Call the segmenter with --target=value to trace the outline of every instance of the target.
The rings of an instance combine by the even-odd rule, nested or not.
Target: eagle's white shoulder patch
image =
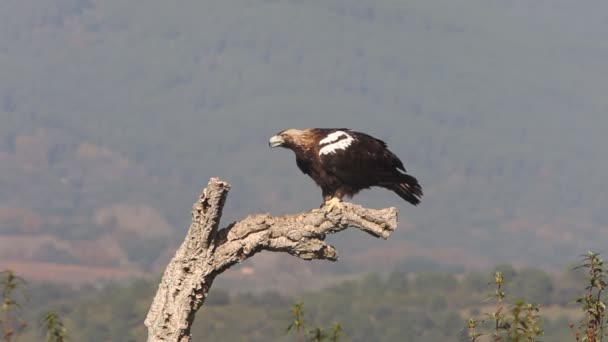
[[[338,150],[343,150],[350,146],[354,140],[352,136],[343,131],[337,131],[329,134],[323,139],[319,143],[320,146],[325,145],[319,150],[319,155],[324,155],[334,153]]]
[[[343,131],[338,130],[327,135],[324,139],[320,140],[319,145],[323,145],[328,144],[334,142],[339,139],[343,136],[350,137],[350,136]]]

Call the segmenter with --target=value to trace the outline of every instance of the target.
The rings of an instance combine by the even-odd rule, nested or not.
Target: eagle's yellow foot
[[[342,201],[338,198],[334,197],[327,201],[324,204],[328,211],[332,211],[335,208],[341,209],[341,203]]]

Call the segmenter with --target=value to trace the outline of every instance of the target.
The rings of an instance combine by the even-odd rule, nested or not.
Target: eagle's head
[[[281,147],[288,148],[292,149],[302,145],[304,139],[306,135],[306,130],[291,129],[287,129],[278,133],[270,138],[268,143],[270,147]]]

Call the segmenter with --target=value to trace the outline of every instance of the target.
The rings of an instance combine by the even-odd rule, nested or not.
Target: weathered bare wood
[[[233,265],[246,259],[263,250],[285,252],[306,260],[323,259],[334,261],[338,259],[336,249],[324,242],[325,236],[351,227],[355,227],[373,236],[386,239],[397,226],[397,212],[396,208],[370,209],[348,203],[342,203],[342,207],[329,211],[325,209],[317,209],[299,214],[274,217],[268,214],[251,215],[218,231],[222,210],[231,185],[213,177],[200,195],[192,210],[192,222],[184,241],[167,267],[145,321],[148,331],[148,342],[165,341],[190,342],[190,330],[197,311],[203,304],[215,277]]]

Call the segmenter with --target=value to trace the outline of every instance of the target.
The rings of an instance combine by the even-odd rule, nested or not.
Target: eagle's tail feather
[[[389,188],[395,192],[395,193],[408,202],[414,205],[418,205],[423,194],[422,189],[416,178],[410,175],[404,174],[401,178],[401,183],[394,184]]]

